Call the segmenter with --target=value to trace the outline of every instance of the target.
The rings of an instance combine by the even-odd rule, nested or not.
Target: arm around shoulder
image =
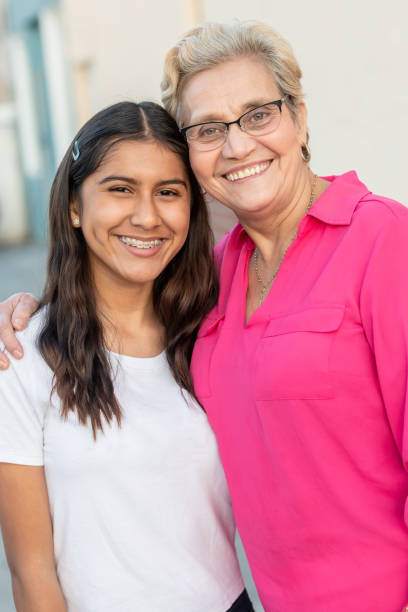
[[[4,343],[5,347],[17,360],[23,356],[23,350],[21,345],[15,335],[15,330],[21,330],[26,327],[31,315],[38,309],[38,301],[33,295],[21,293],[13,295],[3,302],[0,302],[0,340]],[[9,365],[9,360],[5,353],[0,350],[0,369],[6,369]]]

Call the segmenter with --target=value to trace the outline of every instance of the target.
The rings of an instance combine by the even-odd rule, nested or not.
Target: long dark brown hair
[[[119,425],[121,421],[121,409],[115,396],[109,357],[104,342],[104,331],[98,315],[86,244],[81,229],[73,229],[70,214],[70,205],[75,196],[80,196],[81,185],[88,176],[95,172],[112,146],[123,140],[154,141],[178,155],[187,170],[191,188],[191,207],[189,231],[185,244],[154,282],[153,293],[154,309],[165,330],[165,347],[168,362],[175,379],[180,386],[195,396],[189,368],[193,345],[200,322],[216,302],[218,289],[212,256],[213,236],[210,227],[206,205],[189,163],[188,150],[175,122],[163,108],[153,102],[121,102],[99,112],[80,129],[60,164],[51,189],[49,214],[50,240],[46,286],[40,305],[45,307],[45,319],[38,341],[41,354],[54,373],[53,389],[60,397],[63,417],[75,410],[82,425],[90,422],[94,435],[115,417]]]

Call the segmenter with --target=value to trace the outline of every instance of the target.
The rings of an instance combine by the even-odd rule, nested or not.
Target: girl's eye
[[[112,187],[111,186],[110,191],[115,192],[124,193],[128,193],[130,192],[129,188],[128,188],[124,186],[115,186],[117,187]]]
[[[160,190],[159,194],[166,197],[176,196],[180,195],[177,192],[170,189],[164,189]]]

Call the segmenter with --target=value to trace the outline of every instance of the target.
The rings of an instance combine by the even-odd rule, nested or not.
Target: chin
[[[254,201],[253,199],[249,201],[248,200],[242,201],[235,201],[234,205],[230,208],[238,215],[241,213],[258,213],[264,211],[270,207],[271,203],[270,199],[266,200],[262,200]]]

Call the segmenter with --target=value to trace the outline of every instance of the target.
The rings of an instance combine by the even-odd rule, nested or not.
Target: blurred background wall
[[[372,191],[394,198],[408,204],[407,162],[408,132],[408,4],[405,0],[205,0],[0,0],[0,300],[16,290],[30,290],[39,294],[45,275],[45,220],[50,183],[65,150],[78,127],[100,108],[124,99],[159,101],[162,64],[165,53],[185,30],[203,20],[261,19],[273,26],[291,42],[304,72],[304,86],[309,113],[313,171],[323,175],[355,169]],[[5,612],[13,610],[4,553],[0,548],[0,609]],[[213,227],[218,238],[233,225],[232,215],[212,201]]]
[[[121,99],[152,99],[158,101],[162,64],[165,53],[185,29],[202,20],[228,20],[232,18],[252,18],[265,20],[290,40],[304,72],[304,83],[309,111],[313,169],[323,175],[355,168],[372,190],[408,203],[406,176],[408,132],[408,82],[407,75],[408,39],[408,4],[406,0],[331,0],[284,0],[148,0],[0,0],[0,244],[20,241],[27,236],[44,241],[44,221],[50,181],[67,145],[78,127],[98,109]],[[218,236],[231,224],[229,215],[220,212],[215,221]]]

